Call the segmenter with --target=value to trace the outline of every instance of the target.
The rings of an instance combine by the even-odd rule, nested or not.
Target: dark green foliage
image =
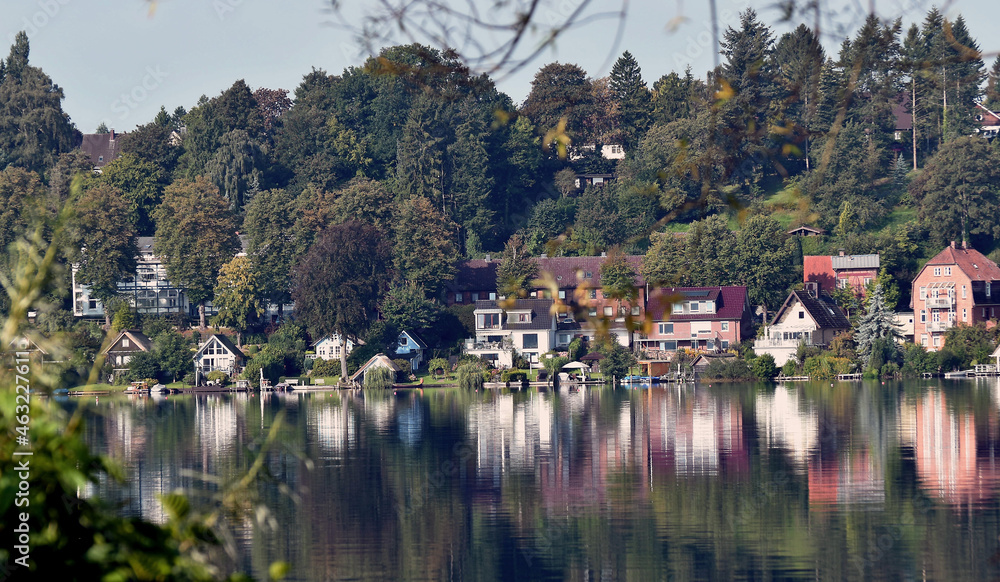
[[[514,235],[507,243],[501,256],[501,261],[497,269],[497,289],[499,295],[507,297],[522,297],[526,295],[526,290],[532,285],[532,281],[538,276],[538,267],[536,262],[529,254],[524,241],[520,235]]]
[[[738,358],[718,358],[712,360],[705,369],[701,375],[706,379],[733,380],[748,380],[760,377],[756,373],[745,360]]]
[[[118,190],[127,203],[132,226],[138,236],[150,236],[154,234],[153,212],[162,199],[164,183],[163,173],[155,164],[130,153],[125,153],[102,168],[102,173],[94,180],[99,184],[106,184]]]
[[[652,103],[650,93],[641,75],[641,70],[637,62],[630,52],[625,51],[612,68],[610,76],[610,88],[618,107],[618,116],[626,150],[631,150],[648,128],[652,111]]]
[[[904,363],[902,369],[903,376],[916,376],[925,373],[936,373],[938,370],[937,354],[933,352],[928,352],[922,345],[911,343],[906,345],[903,355],[903,359]]]
[[[379,310],[388,323],[400,330],[422,331],[434,327],[440,315],[440,307],[437,303],[426,298],[423,288],[411,282],[394,285],[381,304]]]
[[[270,381],[272,385],[278,382],[279,378],[286,375],[286,355],[279,347],[268,345],[254,356],[247,364],[241,377],[254,383],[258,382],[261,376],[261,370],[263,370],[263,376]],[[316,375],[314,366],[314,377]]]
[[[501,372],[500,380],[503,382],[520,383],[528,380],[528,371],[519,369],[506,369]]]
[[[300,253],[293,228],[298,217],[295,200],[287,191],[278,189],[260,192],[248,204],[243,224],[243,232],[247,235],[248,243],[247,253],[250,258],[254,272],[269,301],[277,305],[282,305],[290,300],[290,277],[292,266]]]
[[[154,341],[153,350],[159,368],[163,375],[164,379],[174,381],[182,377],[192,369],[193,365],[192,360],[194,354],[189,343],[177,332],[167,329],[152,337]]]
[[[776,366],[774,358],[771,354],[763,354],[751,360],[750,366],[753,377],[762,380],[771,380],[776,376],[779,370]]]
[[[538,132],[543,135],[557,128],[561,119],[566,119],[566,132],[572,139],[580,138],[582,143],[587,143],[589,136],[584,135],[585,120],[595,114],[591,82],[588,78],[585,71],[576,65],[570,64],[551,63],[541,68],[535,76],[531,84],[532,88],[521,112],[528,117],[536,127]]]
[[[366,389],[385,389],[392,388],[395,381],[395,373],[387,367],[381,366],[373,366],[365,370],[363,386]]]
[[[958,323],[947,331],[944,338],[945,347],[954,357],[956,361],[953,365],[964,369],[972,367],[976,363],[981,364],[990,362],[990,356],[995,346],[996,341],[994,332],[987,329],[985,323],[979,323],[972,325]]]
[[[128,363],[128,371],[125,378],[129,381],[139,381],[148,378],[159,378],[160,374],[160,369],[158,359],[154,353],[141,351],[133,354]]]
[[[466,362],[459,365],[456,372],[460,388],[476,390],[481,389],[489,373],[488,368],[485,362],[481,361],[477,362]]]
[[[598,348],[598,352],[606,356],[600,363],[601,371],[606,381],[610,382],[613,377],[620,379],[628,375],[630,368],[636,364],[636,358],[634,354],[625,347],[620,344],[616,339],[611,338]]]
[[[268,339],[268,345],[265,349],[281,356],[282,360],[282,375],[289,376],[297,376],[301,373],[305,352],[307,345],[305,330],[302,326],[294,322],[284,322]]]
[[[417,197],[406,200],[399,205],[395,218],[395,243],[393,251],[393,261],[397,274],[402,278],[422,288],[431,296],[435,296],[447,282],[453,280],[457,269],[456,264],[459,254],[454,243],[455,224],[435,209],[427,198]]]
[[[89,286],[91,295],[104,303],[118,295],[118,283],[133,276],[135,272],[137,251],[136,232],[130,218],[129,208],[121,193],[112,186],[100,184],[85,192],[76,204],[75,243],[81,250],[76,276],[78,281]]]
[[[125,154],[133,155],[145,162],[152,164],[165,176],[171,175],[176,167],[180,156],[183,150],[181,146],[172,143],[171,135],[175,128],[170,124],[162,124],[155,121],[141,126],[121,136],[121,151]]]
[[[575,337],[570,343],[568,347],[568,356],[571,361],[579,361],[581,357],[587,354],[587,347],[583,339],[579,337]]]
[[[340,375],[340,364],[339,360],[327,360],[317,358],[313,363],[311,375],[314,378],[322,378],[326,379]]]

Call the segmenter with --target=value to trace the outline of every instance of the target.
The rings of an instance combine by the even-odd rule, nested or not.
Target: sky
[[[313,67],[338,75],[347,66],[360,65],[368,54],[352,32],[330,10],[330,0],[156,0],[106,0],[100,3],[77,0],[0,0],[0,58],[5,58],[15,34],[21,29],[29,33],[31,64],[41,67],[65,92],[64,108],[81,131],[91,134],[101,122],[121,132],[151,121],[162,104],[170,111],[181,105],[190,110],[202,95],[215,96],[241,78],[252,87],[293,90]],[[556,61],[580,65],[593,79],[607,75],[618,56],[627,49],[635,56],[649,85],[661,76],[690,66],[694,75],[701,78],[714,65],[708,2],[687,0],[592,0],[582,6],[585,16],[626,8],[624,21],[614,17],[594,18],[558,37],[556,44],[516,73],[494,75],[500,88],[519,103],[527,96],[533,76],[545,64]],[[834,53],[846,34],[854,34],[870,4],[881,17],[901,17],[905,28],[912,22],[920,22],[934,3],[951,19],[963,13],[989,67],[1000,48],[1000,39],[991,34],[989,19],[976,17],[992,12],[992,0],[958,0],[935,3],[923,0],[828,0],[827,12],[820,22],[827,53]],[[720,36],[726,27],[738,25],[740,12],[751,6],[780,35],[803,21],[797,16],[782,24],[775,0],[718,0],[717,9]],[[543,0],[539,23],[559,22],[587,0]],[[343,3],[342,21],[356,28],[379,1],[356,0]],[[526,49],[541,42],[542,31],[524,38]],[[483,32],[475,37],[486,43],[491,37]],[[484,7],[494,0],[474,0]],[[803,18],[813,25],[813,15]]]

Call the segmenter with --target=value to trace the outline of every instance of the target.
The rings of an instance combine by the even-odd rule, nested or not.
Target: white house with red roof
[[[944,333],[958,323],[973,324],[996,319],[1000,314],[1000,267],[981,253],[963,243],[960,247],[953,243],[927,262],[913,281],[911,303],[914,313],[914,340],[933,352],[945,345]]]
[[[720,287],[694,287],[660,288],[651,291],[646,309],[652,320],[652,329],[638,340],[638,347],[652,357],[661,356],[668,359],[672,353],[681,348],[711,352],[726,351],[753,335],[752,314],[745,285]]]

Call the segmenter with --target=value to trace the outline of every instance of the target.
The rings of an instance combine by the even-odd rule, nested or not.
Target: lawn
[[[129,386],[125,385],[94,384],[90,385],[86,385],[74,387],[69,389],[69,392],[122,392]]]

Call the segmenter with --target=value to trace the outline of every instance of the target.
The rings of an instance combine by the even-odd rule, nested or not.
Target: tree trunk
[[[341,383],[345,383],[348,379],[347,356],[347,342],[346,335],[339,331],[343,344],[340,351],[341,373]]]
[[[241,331],[237,330],[237,347],[242,350],[242,344],[241,339],[242,335]]]
[[[104,307],[105,323],[105,327],[107,330],[111,330],[111,323],[112,325],[110,313],[108,308],[106,304]]]
[[[205,309],[205,302],[203,299],[199,304],[198,310],[199,312],[199,328],[204,330],[206,326]]]

